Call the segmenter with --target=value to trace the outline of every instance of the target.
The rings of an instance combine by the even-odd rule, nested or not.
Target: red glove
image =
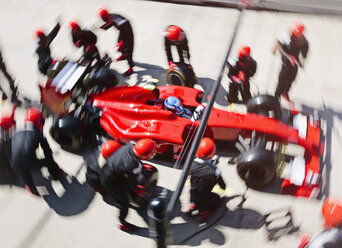
[[[117,46],[117,51],[121,51],[124,45],[124,44],[123,40],[121,40],[117,43],[116,48]]]
[[[172,71],[173,71],[176,66],[177,65],[172,62],[174,61],[169,61],[168,64],[169,66],[169,70]]]
[[[242,82],[243,84],[245,81],[245,73],[243,71],[239,71],[238,76],[239,78]]]
[[[82,46],[81,42],[82,44],[82,40],[78,40],[75,44],[75,46],[79,48],[80,47]]]
[[[138,195],[141,197],[144,197],[146,193],[145,188],[143,186],[139,185],[137,185],[137,189],[136,187],[133,191]]]

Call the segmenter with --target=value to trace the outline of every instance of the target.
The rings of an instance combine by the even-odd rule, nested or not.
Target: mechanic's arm
[[[221,170],[217,167],[216,166],[215,176],[216,174],[216,179],[217,185],[218,183],[220,187],[224,190],[226,189],[226,185],[221,175]]]
[[[185,38],[184,43],[184,49],[185,49],[187,53],[187,58],[190,65],[190,53],[188,44],[188,40],[186,36]]]
[[[99,27],[102,29],[107,30],[115,24],[110,20],[111,21],[108,21],[104,24],[101,26]]]
[[[52,151],[48,143],[46,138],[42,136],[41,140],[40,141],[41,148],[42,148],[44,153],[45,159],[53,159],[52,152]]]
[[[47,36],[47,46],[51,45],[50,44],[56,36],[58,33],[60,29],[60,25],[61,24],[57,23],[50,33]]]
[[[303,46],[301,48],[301,53],[304,59],[306,58],[308,53],[309,47],[308,41],[306,39],[305,42]]]
[[[247,71],[246,69],[246,76],[249,78],[253,76],[254,76],[255,73],[257,68],[257,64],[255,60],[251,58],[252,60],[251,65],[248,69]]]
[[[165,42],[164,40],[166,55],[167,55],[167,59],[169,63],[170,66],[170,62],[173,62],[173,58],[171,52],[171,43],[165,36]]]

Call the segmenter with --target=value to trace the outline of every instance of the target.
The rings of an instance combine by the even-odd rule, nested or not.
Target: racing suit
[[[215,162],[208,160],[204,160],[199,158],[195,158],[190,174],[191,176],[190,180],[191,182],[190,197],[190,201],[195,204],[197,209],[200,211],[208,211],[213,212],[219,205],[221,200],[219,196],[215,193],[211,192],[214,186],[217,184],[223,189],[225,189],[226,185],[222,177],[221,178],[221,173]]]
[[[12,138],[11,145],[11,159],[10,157],[11,167],[12,171],[23,179],[24,183],[29,186],[33,193],[38,194],[38,193],[34,185],[31,173],[31,169],[39,169],[46,166],[50,174],[54,180],[59,179],[60,171],[59,167],[53,158],[51,149],[47,141],[42,132],[38,130],[31,125],[26,125],[26,129],[22,131],[15,133]],[[44,159],[38,159],[36,156],[36,150],[39,146],[40,145],[44,152]]]
[[[95,34],[91,31],[87,29],[81,29],[74,32],[72,32],[72,38],[73,42],[76,47],[80,47],[83,46],[84,54],[84,60],[87,61],[91,62],[95,59],[99,62],[101,62],[101,60],[99,52],[96,46],[97,40],[97,38]]]
[[[309,248],[338,248],[342,247],[342,231],[338,228],[333,228],[329,230],[326,230],[319,235],[320,236],[315,237],[305,246],[304,247]],[[303,247],[300,246],[299,247],[303,248]]]
[[[288,93],[292,84],[296,77],[298,70],[298,65],[302,67],[299,57],[300,53],[304,59],[307,57],[309,46],[308,42],[304,36],[299,40],[291,35],[290,41],[277,42],[282,55],[282,67],[278,79],[278,84],[276,89],[275,96],[279,96],[283,93],[288,99]]]
[[[119,219],[122,224],[126,223],[125,219],[128,213],[129,203],[128,191],[132,188],[137,185],[137,175],[141,172],[142,166],[140,161],[134,153],[133,148],[133,143],[128,143],[120,148],[114,153],[107,158],[106,164],[102,168],[100,175],[100,181],[104,188],[115,200],[120,211]]]
[[[4,75],[7,79],[9,83],[10,88],[12,92],[12,101],[14,101],[16,97],[17,91],[17,87],[15,86],[13,78],[11,77],[7,71],[7,69],[2,57],[1,50],[0,53],[0,69]],[[0,84],[0,89],[3,93],[3,98],[7,99],[7,97]]]
[[[242,61],[238,59],[236,59],[233,63],[229,63],[229,70],[228,77],[230,80],[228,96],[227,95],[228,102],[236,102],[238,101],[238,97],[239,87],[242,87],[243,92],[241,92],[242,97],[243,101],[247,102],[251,97],[250,88],[250,83],[249,79],[255,74],[257,68],[257,64],[255,60],[253,58],[249,57],[246,61]],[[242,85],[238,85],[240,84],[234,80],[237,76],[242,82]],[[238,76],[241,75],[242,72],[244,79],[240,79],[242,78]]]
[[[50,65],[52,64],[53,60],[51,56],[50,47],[49,47],[51,43],[54,39],[58,33],[60,29],[60,25],[61,24],[57,23],[50,33],[45,37],[38,40],[35,51],[38,56],[38,68],[41,73],[45,75],[47,74],[47,71]]]
[[[119,30],[118,44],[123,43],[122,45],[119,49],[122,53],[125,59],[127,59],[128,63],[131,68],[134,66],[133,57],[134,41],[134,37],[132,28],[129,21],[127,19],[120,15],[116,14],[110,14],[109,17],[109,21],[108,21],[103,25],[100,28],[107,30],[111,27],[113,26],[117,29]]]
[[[178,53],[180,62],[184,63],[184,58],[187,58],[189,65],[190,63],[190,54],[188,45],[188,41],[186,36],[184,32],[182,31],[184,34],[184,39],[181,41],[175,41],[177,42],[172,41],[165,36],[164,40],[165,48],[166,53],[168,62],[172,61],[173,62],[174,62],[173,57],[171,51],[171,47],[172,45],[176,46]]]

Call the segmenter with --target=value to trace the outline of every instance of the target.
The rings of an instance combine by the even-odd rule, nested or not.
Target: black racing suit
[[[182,31],[184,34],[184,39],[181,41],[172,41],[165,36],[164,40],[165,48],[166,53],[168,62],[172,61],[173,63],[174,61],[171,51],[171,47],[172,45],[176,46],[178,52],[179,58],[179,62],[185,63],[184,62],[184,58],[187,58],[189,65],[190,63],[190,54],[189,50],[187,36],[186,38],[185,34],[183,30]]]
[[[295,80],[298,70],[298,64],[292,65],[288,58],[282,54],[282,66],[281,70],[279,74],[278,83],[275,94],[278,98],[281,94],[285,94],[288,98],[288,93],[294,80]],[[308,42],[304,36],[302,41],[298,41],[295,37],[291,36],[290,42],[279,42],[280,49],[282,49],[284,53],[294,57],[298,61],[300,61],[299,56],[301,53],[304,59],[307,57],[309,46]]]
[[[7,79],[9,83],[10,88],[12,92],[12,100],[16,95],[17,91],[17,87],[16,89],[13,78],[11,77],[7,71],[7,69],[2,57],[1,50],[0,52],[0,69],[4,75]],[[0,89],[3,93],[7,97],[1,86],[0,84]]]
[[[80,29],[80,30],[73,32],[72,33],[72,39],[75,46],[79,47],[83,46],[84,54],[84,60],[88,62],[92,62],[95,58],[98,62],[101,62],[101,58],[98,50],[96,46],[97,40],[97,36],[91,31],[87,29]]]
[[[47,74],[47,71],[50,65],[52,64],[53,60],[51,56],[50,47],[49,47],[51,43],[54,39],[58,33],[60,29],[60,25],[61,24],[57,23],[50,33],[46,36],[42,38],[41,37],[37,43],[37,46],[35,51],[38,56],[38,68],[41,73],[45,75]]]
[[[129,203],[128,191],[132,188],[137,185],[136,176],[138,174],[142,167],[141,163],[134,153],[133,148],[133,144],[129,143],[121,147],[114,153],[108,158],[106,163],[103,167],[101,171],[100,177],[100,181],[103,186],[108,193],[113,197],[117,204],[120,210],[120,214],[119,218],[121,223],[124,224],[128,213]]]
[[[134,39],[133,31],[129,21],[127,19],[120,15],[116,14],[109,14],[109,19],[105,24],[101,26],[101,28],[106,30],[113,26],[120,31],[119,32],[118,42],[123,41],[123,46],[121,50],[122,54],[127,57],[126,58],[130,67],[133,67],[134,65],[133,59]]]
[[[38,130],[31,126],[27,126],[25,130],[15,133],[12,138],[11,145],[11,168],[14,173],[18,175],[23,179],[24,183],[28,185],[31,189],[35,189],[31,173],[31,170],[35,169],[39,169],[46,165],[49,172],[53,179],[59,178],[59,174],[60,172],[59,167],[53,158],[51,149],[47,141],[42,132]],[[36,156],[36,150],[40,145],[43,150],[45,158],[43,159],[38,159]]]
[[[213,211],[219,206],[220,202],[220,198],[216,193],[211,192],[213,188],[217,183],[222,189],[226,189],[226,185],[221,176],[219,168],[210,160],[205,160],[198,158],[196,158],[193,163],[190,175],[191,175],[191,179],[190,201],[195,204],[197,209],[200,211]]]
[[[255,60],[250,57],[246,61],[242,61],[239,59],[229,65],[229,69],[228,78],[230,79],[229,90],[227,98],[229,103],[238,101],[238,97],[239,87],[243,87],[243,93],[242,97],[243,101],[247,102],[251,97],[250,88],[250,83],[249,79],[255,74],[257,68],[257,64]],[[240,71],[242,71],[245,75],[245,81],[241,83],[243,84],[241,86],[237,83],[232,80],[234,76],[238,77]]]

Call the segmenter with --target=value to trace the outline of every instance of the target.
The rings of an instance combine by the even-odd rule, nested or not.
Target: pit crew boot
[[[126,77],[132,75],[134,72],[132,67],[130,67],[123,75]]]
[[[119,227],[121,231],[130,232],[134,232],[140,229],[139,227],[134,225],[127,222],[120,224]]]
[[[37,196],[41,196],[40,195],[37,189],[35,188],[37,187],[30,187],[29,185],[25,184],[25,189],[30,193],[33,195]]]
[[[211,214],[209,211],[201,211],[197,217],[197,220],[201,222],[202,223],[207,222],[207,221],[209,218]]]
[[[197,210],[198,210],[196,205],[195,203],[191,203],[188,208],[188,211],[185,213],[190,217],[191,217],[195,215],[196,215]]]

